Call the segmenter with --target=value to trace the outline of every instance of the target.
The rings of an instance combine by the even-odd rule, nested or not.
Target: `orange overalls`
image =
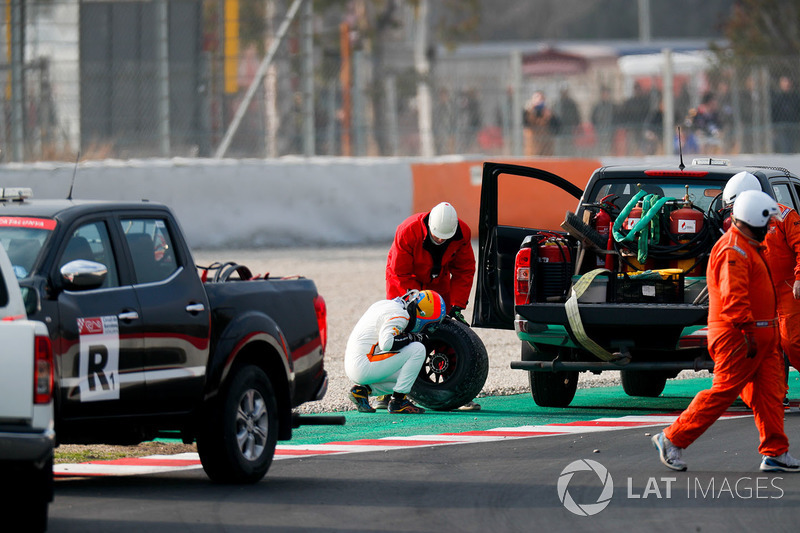
[[[730,406],[740,394],[745,401],[753,410],[760,437],[759,454],[776,456],[788,451],[789,444],[784,429],[782,401],[785,393],[783,361],[778,351],[778,336],[775,295],[761,245],[743,235],[734,225],[712,249],[707,270],[707,281],[709,293],[709,313],[708,328],[709,352],[715,364],[712,387],[697,394],[688,407],[664,433],[675,446],[686,448],[710,427]],[[756,342],[755,354],[749,357],[746,333]]]
[[[766,249],[766,256],[776,294],[780,331],[780,344],[790,363],[794,368],[800,370],[800,300],[795,299],[793,293],[793,283],[800,278],[800,215],[792,208],[779,204],[783,217],[783,221],[775,221],[771,224],[765,241]]]

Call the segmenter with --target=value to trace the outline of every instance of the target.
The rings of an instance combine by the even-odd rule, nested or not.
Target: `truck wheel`
[[[623,389],[627,395],[631,396],[650,397],[657,397],[663,392],[667,380],[667,376],[664,372],[654,371],[649,371],[623,370],[620,372]]]
[[[18,516],[20,520],[18,524],[25,524],[25,531],[43,532],[48,529],[48,507],[53,498],[53,458],[52,453],[40,468],[35,463],[15,464],[6,465],[6,469],[11,471],[5,473],[8,478],[8,487],[14,487],[13,492],[4,495],[4,500],[0,506],[0,510],[4,511],[11,523],[16,522],[11,518]]]
[[[544,407],[567,407],[571,402],[576,392],[578,380],[578,371],[560,371],[556,372],[546,371],[529,371],[529,380],[533,399],[537,405]],[[553,347],[556,351],[552,353],[548,350],[547,352],[536,350],[530,343],[522,341],[521,357],[522,361],[552,361],[562,351],[568,348]]]
[[[458,408],[475,398],[481,391],[488,375],[488,356],[483,342],[469,327],[456,320],[445,319],[430,335],[425,344],[428,351],[428,355],[410,393],[411,398],[423,406],[433,410],[446,411]]]
[[[264,477],[272,462],[278,436],[277,405],[274,392],[268,377],[259,367],[248,365],[240,368],[223,389],[220,396],[208,406],[207,417],[198,433],[197,446],[203,468],[211,480],[218,483],[255,483]]]

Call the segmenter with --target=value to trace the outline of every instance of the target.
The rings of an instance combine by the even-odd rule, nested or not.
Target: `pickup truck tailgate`
[[[704,324],[707,316],[707,307],[688,304],[646,304],[628,303],[624,304],[604,303],[579,305],[581,320],[585,326],[685,326]],[[569,325],[565,303],[536,303],[516,306],[516,312],[522,317],[534,323]]]
[[[30,420],[33,415],[34,346],[35,326],[29,322],[11,322],[0,323],[0,366],[3,370],[0,374],[0,420]]]

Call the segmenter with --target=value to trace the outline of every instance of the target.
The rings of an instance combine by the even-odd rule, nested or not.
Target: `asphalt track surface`
[[[327,532],[350,531],[613,531],[798,531],[800,474],[763,473],[758,470],[757,435],[752,416],[738,405],[729,418],[719,421],[683,454],[690,470],[676,473],[662,466],[649,440],[664,424],[544,436],[316,456],[275,461],[265,480],[250,486],[223,486],[211,484],[200,469],[149,475],[59,479],[56,484],[56,498],[50,509],[50,531],[318,531]],[[485,398],[485,408],[479,413],[431,413],[415,416],[347,412],[348,426],[324,429],[324,435],[302,427],[291,444],[310,444],[334,440],[471,431],[503,426],[511,427],[658,414],[674,415],[686,406],[695,392],[709,385],[708,379],[671,381],[660,399],[627,398],[618,386],[582,391],[568,409],[537,409],[528,395]],[[796,407],[786,413],[786,430],[791,442],[800,443],[800,411]],[[792,399],[800,396],[796,373],[790,383]]]

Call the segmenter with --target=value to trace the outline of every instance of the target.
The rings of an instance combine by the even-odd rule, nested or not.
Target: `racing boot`
[[[387,409],[390,401],[391,395],[382,395],[376,397],[376,401],[375,406],[376,409]]]
[[[369,395],[371,391],[370,386],[355,385],[357,386],[352,387],[348,395],[350,399],[356,406],[359,412],[368,413],[372,413],[376,411],[369,403]]]
[[[421,414],[425,412],[425,409],[414,405],[411,401],[406,398],[405,394],[393,394],[388,405],[388,412],[394,414]]]

